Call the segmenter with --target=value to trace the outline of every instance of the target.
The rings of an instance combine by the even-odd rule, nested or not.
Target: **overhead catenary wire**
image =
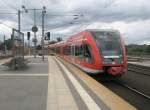
[[[13,13],[12,11],[12,13],[8,12],[0,12],[0,14],[13,14],[17,15],[17,13]]]
[[[75,24],[73,23],[77,21],[76,20],[80,18],[80,16],[83,16],[83,14],[79,15],[81,14],[77,15],[76,13],[75,17],[76,18],[74,18],[70,21],[64,24],[65,23],[58,25],[54,25],[53,27],[49,26],[45,26],[48,27],[46,28],[51,27],[51,29],[44,30],[46,31],[53,30],[61,28],[63,28],[64,25],[67,25],[67,27],[72,26],[70,25]],[[71,16],[73,16],[72,14]],[[64,14],[64,16],[65,16],[65,15]]]
[[[3,21],[0,21],[0,25],[1,24],[9,28],[13,29],[14,27],[11,26],[7,24],[3,23]]]
[[[12,5],[11,5],[7,2],[5,1],[7,0],[0,0],[2,2],[7,5],[5,7],[9,8],[8,7],[12,9],[17,10],[17,8]]]

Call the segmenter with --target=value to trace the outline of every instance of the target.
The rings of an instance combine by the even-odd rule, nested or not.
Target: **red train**
[[[48,46],[50,52],[55,53],[62,58],[66,59],[67,60],[80,68],[84,71],[91,74],[95,74],[100,73],[109,74],[115,76],[119,76],[125,72],[127,67],[126,58],[126,53],[123,39],[121,38],[120,33],[116,30],[86,30],[84,31],[79,33],[70,37],[70,38],[65,41],[64,41],[54,44]]]

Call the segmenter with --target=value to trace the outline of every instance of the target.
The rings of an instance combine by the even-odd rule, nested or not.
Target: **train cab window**
[[[102,52],[103,57],[106,58],[113,58],[111,57],[115,58],[113,57],[118,58],[122,58],[123,54],[123,52],[121,42],[120,34],[116,31],[117,32],[92,32],[92,34],[95,38],[97,46],[100,52],[101,54]]]
[[[83,45],[84,49],[83,56],[86,62],[91,63],[92,63],[92,58],[91,49],[88,45],[84,44],[86,45]]]

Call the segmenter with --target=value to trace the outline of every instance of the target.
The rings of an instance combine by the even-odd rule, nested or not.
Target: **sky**
[[[18,16],[17,15],[17,10],[19,9],[25,11],[21,8],[23,4],[27,9],[36,8],[40,9],[44,6],[46,7],[45,22],[45,32],[50,31],[52,36],[51,35],[51,39],[55,39],[57,37],[62,37],[64,40],[70,36],[80,32],[86,29],[115,29],[119,30],[122,36],[125,40],[125,44],[150,44],[150,1],[146,0],[90,0],[0,0],[0,38],[2,41],[4,33],[6,36],[6,38],[9,38],[12,32],[12,28],[17,28],[18,24],[17,23]],[[28,11],[28,13],[23,12],[21,15],[21,31],[25,33],[28,31],[30,31],[34,23],[33,16],[33,11]],[[36,11],[36,23],[39,29],[37,33],[38,41],[40,41],[41,35],[41,11]],[[74,15],[79,15],[77,16]],[[32,35],[33,37],[33,32]],[[26,33],[25,36],[26,38]]]

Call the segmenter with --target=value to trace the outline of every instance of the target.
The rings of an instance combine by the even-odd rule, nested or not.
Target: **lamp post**
[[[6,53],[6,46],[5,35],[4,36],[4,51],[3,49],[4,53],[5,55]]]

